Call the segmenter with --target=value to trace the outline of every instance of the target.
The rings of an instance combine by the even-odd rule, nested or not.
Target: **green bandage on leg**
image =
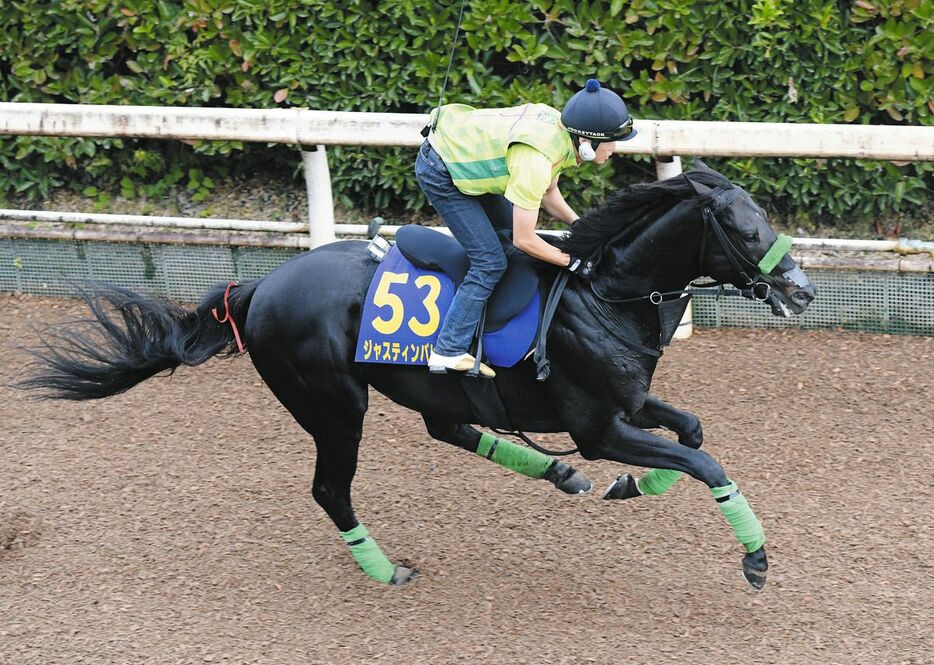
[[[733,529],[738,541],[746,548],[747,552],[754,552],[764,545],[766,539],[762,526],[749,505],[747,500],[739,491],[736,483],[731,481],[729,485],[717,488],[711,488],[714,498],[718,500],[721,511],[729,522]]]
[[[663,469],[651,469],[636,481],[637,487],[642,494],[649,495],[661,495],[673,486],[681,477],[683,473],[678,471]]]
[[[554,462],[554,458],[496,437],[488,433],[482,433],[478,447],[477,454],[525,476],[537,479],[541,479]]]
[[[390,562],[373,539],[369,535],[367,530],[361,523],[347,532],[340,532],[342,537],[349,545],[352,555],[361,569],[369,576],[381,582],[391,582],[395,571],[395,565]]]

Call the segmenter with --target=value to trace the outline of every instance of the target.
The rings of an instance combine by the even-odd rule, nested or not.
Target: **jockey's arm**
[[[570,256],[547,242],[535,233],[539,209],[532,210],[513,205],[513,243],[518,249],[535,258],[566,268],[570,262]]]
[[[513,204],[513,243],[518,249],[535,258],[566,268],[570,262],[570,256],[545,241],[535,233],[540,208],[549,192],[556,189],[556,178],[551,177],[551,164],[545,155],[530,146],[522,144],[514,144],[508,150],[506,160],[510,176],[504,195],[507,200]],[[560,215],[563,211],[565,216],[560,218],[570,221],[570,216],[576,218],[559,193],[557,194],[567,211],[554,210]]]
[[[547,213],[556,219],[569,225],[575,221],[580,217],[570,207],[566,202],[562,194],[558,188],[558,178],[555,177],[546,191],[542,199],[542,206]]]

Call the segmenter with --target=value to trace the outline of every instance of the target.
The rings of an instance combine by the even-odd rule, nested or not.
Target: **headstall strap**
[[[701,238],[699,260],[699,271],[701,275],[705,274],[705,266],[707,238],[709,230],[709,221],[707,215],[702,216],[704,226]]]
[[[711,226],[718,241],[733,266],[744,280],[746,286],[752,285],[753,281],[744,269],[737,258],[738,253],[730,242],[724,230],[715,215],[713,211],[708,205],[703,208],[703,214],[705,221],[705,225]]]

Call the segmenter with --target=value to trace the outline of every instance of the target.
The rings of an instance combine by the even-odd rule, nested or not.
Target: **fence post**
[[[302,150],[302,155],[308,202],[308,217],[311,249],[336,240],[334,221],[334,209],[329,170],[326,153],[324,145],[317,145],[309,150]]]
[[[658,180],[662,180],[674,177],[682,173],[681,159],[677,156],[661,157],[656,158],[656,171]],[[689,303],[683,317],[674,335],[674,339],[686,339],[692,336],[693,330],[692,303]]]

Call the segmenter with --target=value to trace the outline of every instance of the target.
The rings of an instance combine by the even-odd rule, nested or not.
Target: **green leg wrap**
[[[361,569],[369,576],[381,582],[391,582],[395,570],[395,566],[387,558],[373,539],[369,535],[367,529],[361,524],[346,532],[340,532],[342,537],[349,545],[352,555]]]
[[[663,469],[651,469],[636,481],[638,490],[646,495],[661,495],[673,486],[681,477],[683,473],[678,471]]]
[[[762,526],[749,505],[747,500],[739,491],[735,482],[731,481],[729,485],[717,488],[711,488],[714,498],[718,500],[720,508],[733,529],[738,541],[746,548],[747,552],[754,552],[763,546],[766,540]]]
[[[483,433],[476,453],[505,467],[531,478],[540,479],[555,461],[552,457],[543,454],[531,449],[523,447],[506,440],[500,439],[488,433]]]

